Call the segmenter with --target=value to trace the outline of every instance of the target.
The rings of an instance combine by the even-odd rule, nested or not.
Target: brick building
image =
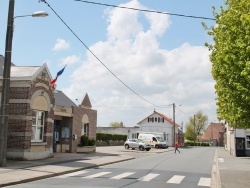
[[[213,123],[211,122],[209,126],[207,128],[204,133],[199,139],[199,141],[204,141],[211,142],[209,143],[213,146],[224,146],[224,138],[223,123]]]
[[[12,63],[10,79],[9,102],[8,130],[7,137],[7,158],[23,160],[32,160],[53,157],[53,152],[76,152],[76,147],[80,142],[80,136],[84,134],[91,138],[96,138],[96,133],[97,111],[91,109],[91,105],[87,93],[81,105],[79,107],[71,101],[63,92],[52,89],[50,85],[52,78],[50,73],[46,64],[39,66],[16,66]],[[0,97],[2,97],[2,83],[3,73],[4,57],[0,55]]]

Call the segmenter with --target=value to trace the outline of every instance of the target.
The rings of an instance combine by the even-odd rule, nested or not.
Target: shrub
[[[96,142],[94,138],[90,139],[88,141],[88,146],[94,146]]]
[[[127,137],[127,135],[110,134],[103,133],[97,133],[96,136],[96,140],[109,141],[109,140],[118,141],[126,141]]]
[[[81,145],[83,146],[87,146],[88,144],[88,137],[84,135],[82,135],[81,138]]]

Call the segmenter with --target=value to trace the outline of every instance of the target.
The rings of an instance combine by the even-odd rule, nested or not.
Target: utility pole
[[[14,7],[15,1],[13,0],[9,0],[8,20],[7,25],[6,40],[5,49],[4,68],[3,72],[2,89],[1,103],[0,116],[0,166],[6,166],[6,162],[7,144],[7,135],[8,123],[9,103],[9,97],[10,77],[11,63],[12,45],[13,29],[14,11]]]
[[[196,138],[195,127],[195,114],[194,116],[194,145],[195,143]]]
[[[176,141],[175,134],[175,103],[173,103],[173,146],[175,143],[175,139]]]

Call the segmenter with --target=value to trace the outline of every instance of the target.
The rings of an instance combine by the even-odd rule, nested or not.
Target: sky
[[[173,104],[176,104],[175,115],[176,123],[185,125],[193,115],[199,111],[208,116],[208,122],[218,122],[216,114],[216,96],[214,86],[215,82],[211,74],[211,63],[209,59],[209,52],[204,42],[213,43],[213,39],[207,33],[202,26],[203,21],[208,27],[216,24],[214,20],[201,19],[125,9],[72,0],[57,1],[47,0],[48,5],[37,0],[16,0],[14,16],[29,15],[36,11],[45,11],[50,15],[44,18],[18,17],[14,19],[14,28],[12,52],[12,62],[18,66],[41,66],[46,63],[52,76],[56,76],[57,72],[67,65],[63,73],[56,82],[56,89],[64,92],[76,105],[80,104],[87,92],[93,109],[97,110],[97,127],[107,127],[113,122],[123,122],[124,126],[129,127],[136,126],[138,122],[152,114],[154,110],[173,119]],[[93,2],[139,9],[191,16],[213,18],[212,5],[218,10],[224,4],[222,0],[107,0],[90,0]],[[5,42],[9,1],[2,1],[0,8],[0,54],[5,55]]]

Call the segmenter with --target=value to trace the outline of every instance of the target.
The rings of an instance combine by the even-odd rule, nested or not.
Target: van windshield
[[[157,137],[157,140],[161,142],[164,142],[164,139],[161,137]]]

